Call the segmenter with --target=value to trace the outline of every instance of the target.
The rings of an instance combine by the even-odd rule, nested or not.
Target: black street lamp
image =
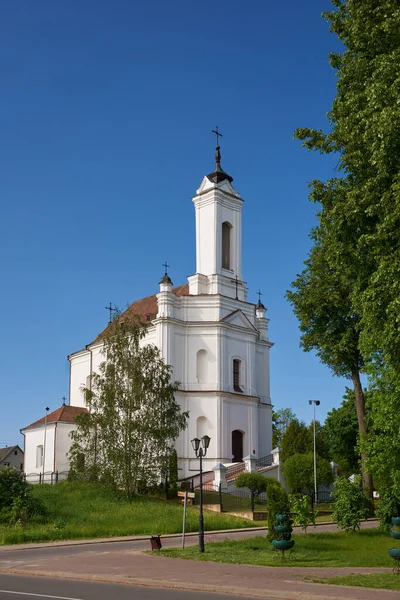
[[[202,458],[206,455],[210,442],[210,437],[206,435],[201,438],[202,439],[195,438],[191,440],[192,445],[196,456],[196,458],[200,458],[200,505],[199,528],[199,552],[204,552],[204,530],[203,507],[203,501],[202,478]]]

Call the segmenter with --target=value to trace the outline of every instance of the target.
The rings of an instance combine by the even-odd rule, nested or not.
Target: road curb
[[[8,545],[0,545],[0,552],[24,550],[30,550],[42,548],[86,545],[97,544],[103,544],[140,541],[150,540],[151,534],[137,536],[122,536],[107,538],[95,538],[76,540],[62,540],[50,542],[44,542]],[[215,530],[205,531],[205,535],[225,535],[259,531],[262,532],[268,532],[268,527],[249,527],[245,528],[220,530]],[[161,534],[161,539],[172,539],[182,537],[182,533],[175,533],[171,534]],[[317,523],[313,529],[329,525],[335,525],[335,522],[329,521],[330,522]],[[198,536],[199,532],[190,532],[185,534],[185,538],[194,537]],[[377,518],[372,518],[361,521],[364,522],[378,522]],[[302,534],[300,526],[294,526],[294,531]]]

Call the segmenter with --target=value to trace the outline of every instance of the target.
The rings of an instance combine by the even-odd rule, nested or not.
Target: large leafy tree
[[[73,442],[70,453],[72,470],[91,475],[125,491],[128,497],[132,497],[142,487],[149,487],[159,482],[161,475],[167,473],[174,441],[186,426],[188,414],[182,413],[175,397],[179,384],[171,381],[171,367],[164,362],[157,347],[151,344],[140,344],[145,332],[144,326],[134,318],[123,321],[118,316],[104,339],[103,352],[105,359],[100,365],[99,372],[93,374],[90,388],[84,388],[85,399],[89,412],[76,418],[77,430],[72,434]]]
[[[399,230],[400,208],[400,82],[398,66],[400,59],[400,6],[397,0],[332,0],[335,9],[324,15],[343,45],[343,52],[330,54],[330,61],[337,74],[337,93],[329,114],[330,129],[327,133],[307,128],[297,129],[296,134],[306,147],[325,153],[337,152],[339,175],[325,182],[312,181],[311,199],[320,202],[319,227],[319,241],[323,244],[326,266],[341,277],[341,283],[348,286],[348,307],[359,322],[356,328],[358,336],[357,345],[368,360],[373,360],[376,352],[383,353],[384,359],[396,369],[400,358],[400,329],[398,325],[400,274],[400,243]],[[362,419],[360,387],[352,373],[361,438],[365,438],[365,415]],[[364,470],[364,484],[370,487]]]
[[[312,197],[323,205],[320,220],[325,225],[328,244],[329,265],[345,273],[352,283],[351,302],[360,317],[360,344],[365,357],[382,350],[386,361],[397,367],[400,356],[400,329],[398,325],[400,280],[400,79],[398,66],[400,62],[400,5],[398,0],[332,0],[335,9],[324,15],[343,45],[343,52],[330,54],[330,61],[337,74],[337,93],[329,114],[330,129],[327,133],[307,128],[297,130],[296,135],[303,140],[306,147],[326,153],[337,152],[339,176],[325,182],[317,181],[312,182]]]
[[[291,303],[298,319],[301,332],[301,345],[305,351],[314,350],[321,361],[329,367],[335,375],[345,377],[351,380],[353,384],[359,431],[362,437],[367,433],[364,393],[361,382],[360,373],[364,366],[364,361],[359,348],[360,318],[351,301],[353,285],[348,273],[340,271],[337,267],[330,265],[329,258],[332,241],[326,234],[326,226],[320,223],[312,232],[314,243],[303,271],[292,284],[292,290],[287,292],[287,297]],[[365,455],[363,455],[363,477],[367,495],[372,497],[372,480],[365,467]]]

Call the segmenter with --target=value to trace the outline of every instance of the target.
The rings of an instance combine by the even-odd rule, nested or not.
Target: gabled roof
[[[15,446],[10,446],[2,448],[0,448],[0,461],[2,461],[12,452],[17,449],[19,449],[22,454],[24,453],[18,445],[13,445]]]
[[[67,405],[63,405],[48,415],[47,416],[47,424],[58,422],[64,422],[73,423],[76,416],[84,412],[88,412],[86,408]],[[44,425],[46,420],[46,417],[43,417],[25,427],[21,431],[29,428]]]
[[[253,330],[257,330],[248,318],[243,312],[242,310],[238,309],[233,311],[221,319],[220,321],[247,328],[251,328]]]
[[[143,323],[151,321],[156,317],[158,311],[158,307],[156,294],[137,300],[128,307],[121,316],[120,319],[123,320],[130,317],[138,316]],[[189,284],[185,284],[178,287],[173,288],[172,291],[177,297],[188,296],[189,294]],[[113,324],[109,324],[89,345],[100,342],[104,335],[109,331]]]

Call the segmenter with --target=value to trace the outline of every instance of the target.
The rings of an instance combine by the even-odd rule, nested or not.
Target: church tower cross
[[[215,130],[211,130],[213,131],[211,132],[216,134],[216,146],[219,147],[219,137],[223,137],[223,135],[219,133],[219,129],[217,125]]]
[[[168,267],[169,269],[170,265],[168,265],[167,261],[164,261],[166,262],[161,265],[164,266],[165,270],[165,275],[168,275]]]
[[[109,319],[109,324],[111,324],[112,320],[112,312],[118,310],[115,308],[113,308],[111,303],[110,301],[109,306],[107,306],[104,308],[110,312]]]

